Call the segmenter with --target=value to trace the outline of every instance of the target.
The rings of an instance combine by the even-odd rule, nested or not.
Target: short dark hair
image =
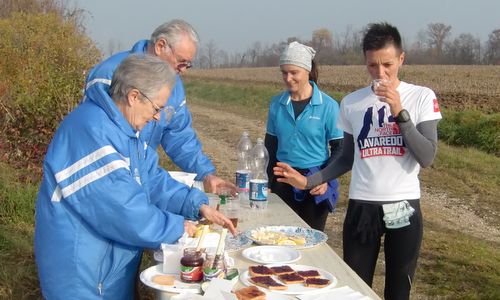
[[[367,51],[383,49],[389,45],[392,45],[401,52],[403,51],[402,47],[402,43],[400,34],[397,28],[388,23],[384,22],[378,23],[372,23],[368,25],[364,35],[362,44],[363,48],[363,52],[365,55]]]

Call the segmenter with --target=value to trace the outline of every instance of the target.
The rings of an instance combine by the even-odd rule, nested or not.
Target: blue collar
[[[313,88],[313,93],[309,105],[321,105],[323,102],[323,98],[321,92],[318,88],[314,81],[309,81]],[[280,104],[287,106],[291,101],[290,91],[286,91],[284,92],[283,92],[279,100]]]

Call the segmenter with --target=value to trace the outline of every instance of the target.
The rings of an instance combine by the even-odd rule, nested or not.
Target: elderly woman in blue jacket
[[[112,80],[109,95],[90,96],[64,119],[54,136],[45,157],[43,179],[36,203],[35,254],[43,296],[48,299],[131,299],[134,294],[134,281],[138,268],[143,248],[158,248],[163,243],[175,243],[185,232],[193,233],[195,226],[185,219],[198,219],[202,216],[235,232],[230,220],[207,205],[208,201],[204,193],[177,182],[158,166],[158,158],[155,150],[147,146],[139,137],[140,130],[149,122],[159,120],[161,110],[165,106],[175,80],[175,73],[169,65],[158,58],[147,55],[132,55],[125,59],[116,70]]]

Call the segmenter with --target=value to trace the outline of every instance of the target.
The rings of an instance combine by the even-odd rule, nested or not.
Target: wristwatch
[[[409,112],[405,109],[404,109],[400,111],[398,115],[395,119],[396,119],[396,123],[402,123],[410,121],[411,119]]]

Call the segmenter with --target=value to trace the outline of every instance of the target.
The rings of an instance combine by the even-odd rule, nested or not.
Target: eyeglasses
[[[182,59],[184,58],[179,59],[179,58],[175,53],[174,49],[167,41],[166,45],[167,44],[175,58],[176,62],[176,68],[179,69],[184,69],[182,68],[188,69],[192,67],[192,62],[188,60]]]
[[[162,108],[161,108],[157,105],[142,92],[141,91],[137,89],[139,93],[151,103],[155,111],[154,115],[159,114],[161,112]]]
[[[139,89],[135,88],[139,93],[151,103],[155,111],[154,115],[161,114],[162,110],[165,114],[166,122],[169,123],[175,113],[175,109],[171,106],[166,106],[162,108],[160,107],[156,104],[148,97],[141,91]]]

